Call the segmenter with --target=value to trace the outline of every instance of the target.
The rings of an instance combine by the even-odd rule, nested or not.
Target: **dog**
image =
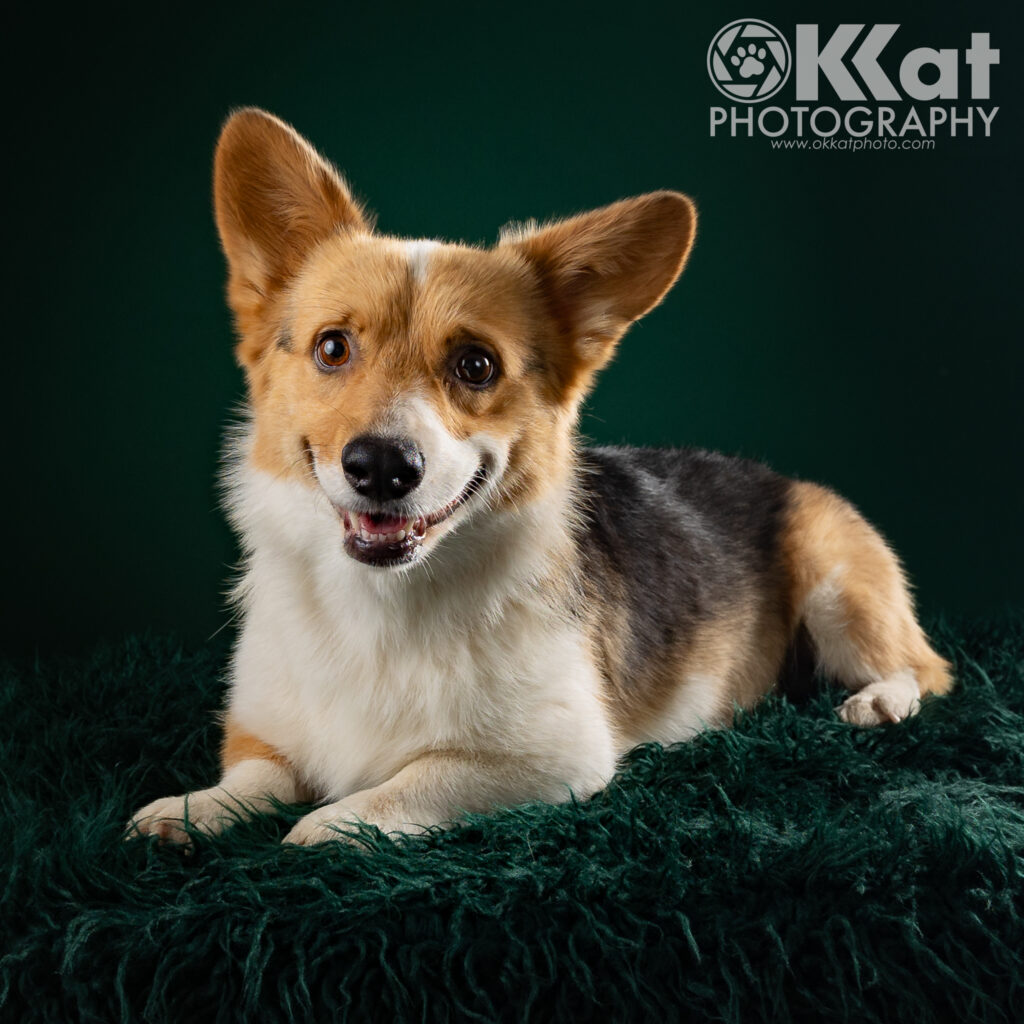
[[[299,801],[318,803],[283,839],[305,845],[351,836],[367,823],[391,834],[450,825],[464,815],[528,802],[585,799],[608,784],[622,755],[641,742],[671,744],[731,722],[735,708],[750,708],[773,689],[798,638],[808,639],[818,669],[850,691],[837,714],[852,726],[875,726],[914,715],[924,694],[945,694],[953,684],[949,664],[928,645],[896,555],[851,504],[824,487],[783,477],[758,463],[704,451],[582,446],[576,429],[580,405],[629,326],[663,300],[685,264],[695,235],[695,205],[677,191],[654,192],[556,222],[507,227],[492,249],[379,235],[340,175],[291,127],[264,111],[247,107],[228,118],[215,151],[214,204],[251,408],[229,457],[225,505],[245,551],[245,569],[234,596],[242,615],[223,718],[222,777],[212,788],[156,801],[136,812],[128,831],[188,844],[191,830],[217,834],[237,819]]]

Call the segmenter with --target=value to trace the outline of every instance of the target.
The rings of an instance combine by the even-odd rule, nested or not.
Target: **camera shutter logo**
[[[709,47],[707,61],[709,75],[718,90],[731,99],[749,103],[756,103],[775,95],[788,79],[792,66],[792,57],[788,41],[775,27],[766,22],[755,19],[740,19],[729,24],[718,32]]]

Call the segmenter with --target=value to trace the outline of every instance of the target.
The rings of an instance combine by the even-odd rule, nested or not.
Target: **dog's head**
[[[648,194],[559,222],[506,231],[493,249],[379,236],[337,172],[288,125],[260,110],[245,108],[228,119],[217,147],[214,186],[217,223],[229,266],[229,298],[240,337],[237,353],[248,377],[254,427],[251,458],[257,468],[321,489],[336,509],[346,553],[378,567],[409,564],[478,508],[518,507],[565,481],[569,469],[579,404],[629,324],[655,306],[678,277],[692,242],[695,218],[691,201],[674,191]]]

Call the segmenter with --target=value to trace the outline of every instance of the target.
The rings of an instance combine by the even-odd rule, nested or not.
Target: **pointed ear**
[[[279,119],[259,108],[245,108],[234,113],[225,123],[216,150],[214,170],[214,202],[217,226],[229,266],[229,301],[238,316],[259,311],[265,299],[292,277],[313,246],[338,230],[369,230],[368,224],[341,177],[296,131]]]
[[[504,244],[512,245],[537,268],[552,310],[572,350],[565,354],[567,379],[593,373],[610,358],[616,342],[632,323],[658,304],[680,274],[693,241],[697,213],[691,201],[679,192],[661,191],[629,199],[566,220],[505,237]]]

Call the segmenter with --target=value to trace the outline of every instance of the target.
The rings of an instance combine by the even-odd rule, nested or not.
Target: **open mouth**
[[[430,530],[447,520],[479,490],[487,476],[486,467],[481,465],[462,492],[457,497],[437,511],[424,515],[405,517],[384,513],[357,512],[345,509],[338,509],[344,528],[344,544],[346,553],[360,561],[374,566],[392,566],[409,562],[416,557],[423,542]]]

